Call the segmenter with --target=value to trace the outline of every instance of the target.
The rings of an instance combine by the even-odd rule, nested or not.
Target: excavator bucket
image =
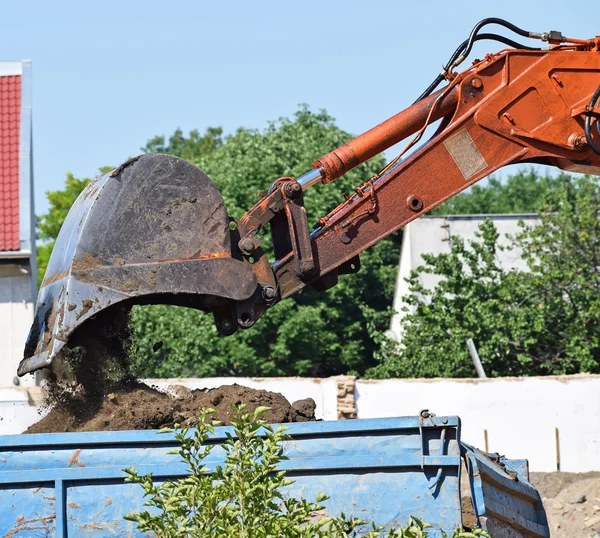
[[[143,155],[96,179],[87,185],[71,209],[59,233],[39,294],[34,321],[18,371],[22,375],[49,365],[66,344],[74,331],[101,311],[141,303],[180,304],[218,313],[223,318],[233,303],[249,299],[257,290],[257,279],[251,265],[240,257],[233,257],[230,223],[221,195],[208,176],[190,163],[170,155]],[[222,323],[228,330],[236,324]]]

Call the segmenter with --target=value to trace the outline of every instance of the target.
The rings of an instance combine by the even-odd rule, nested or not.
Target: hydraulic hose
[[[526,31],[503,19],[497,18],[487,18],[479,22],[473,29],[468,39],[462,42],[452,55],[449,60],[444,66],[442,71],[419,97],[416,102],[430,95],[445,78],[445,74],[461,63],[470,53],[475,42],[482,40],[492,40],[500,42],[514,48],[525,50],[542,50],[539,48],[526,46],[502,35],[491,33],[480,34],[478,33],[481,28],[489,24],[498,24],[524,37],[531,38],[540,38],[542,34]]]
[[[600,147],[595,141],[592,136],[592,127],[591,122],[593,113],[589,112],[586,117],[584,125],[584,130],[587,142],[592,150],[597,154],[600,155]],[[594,94],[589,104],[589,108],[595,108],[600,98],[600,85]],[[600,123],[599,118],[596,118],[595,125],[596,132],[600,141]]]

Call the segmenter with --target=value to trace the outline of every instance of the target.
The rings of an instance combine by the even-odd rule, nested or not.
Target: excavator
[[[300,177],[277,178],[254,206],[237,220],[228,216],[222,197],[207,175],[190,163],[167,154],[147,154],[132,159],[91,182],[75,202],[60,231],[39,294],[35,316],[18,371],[20,376],[49,366],[90,319],[138,304],[176,304],[212,312],[218,332],[224,336],[252,326],[266,311],[307,285],[322,291],[336,285],[339,275],[359,272],[361,252],[458,193],[505,166],[520,163],[552,165],[566,171],[600,175],[600,37],[581,39],[564,37],[560,31],[530,32],[498,17],[481,20],[413,105],[312,163],[312,169]],[[319,182],[326,185],[371,158],[404,140],[409,140],[401,153],[309,229],[302,193]],[[461,72],[457,69],[469,56],[475,43],[481,40],[497,41],[506,48],[477,60]],[[481,32],[488,25],[499,25],[519,38],[537,40],[542,47],[529,47],[501,34]],[[261,245],[268,224],[272,240],[272,260]],[[426,142],[420,143],[431,125],[436,128]]]

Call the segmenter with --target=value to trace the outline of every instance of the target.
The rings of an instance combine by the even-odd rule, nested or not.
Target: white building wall
[[[24,272],[29,270],[26,266],[6,266],[0,266],[0,387],[12,386],[15,378],[18,365],[23,356],[24,345],[33,320],[35,298],[32,293],[32,276]],[[29,375],[19,379],[19,383],[25,386],[34,384],[35,375]]]

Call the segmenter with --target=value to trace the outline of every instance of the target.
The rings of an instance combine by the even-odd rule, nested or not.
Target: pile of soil
[[[261,418],[269,423],[301,422],[315,420],[315,402],[311,398],[290,404],[282,394],[235,385],[225,386],[213,389],[191,391],[182,386],[173,387],[167,392],[162,392],[136,380],[132,374],[128,346],[129,335],[127,310],[118,308],[108,310],[83,325],[75,332],[59,357],[55,358],[50,369],[46,371],[46,409],[50,409],[41,420],[27,429],[24,433],[39,433],[128,430],[150,430],[179,425],[186,427],[197,424],[202,409],[211,408],[216,411],[210,418],[220,421],[224,425],[230,425],[235,405],[246,404],[246,411],[252,412],[258,407],[270,408]]]
[[[553,473],[531,473],[531,482],[538,490],[542,498],[550,529],[551,538],[600,538],[600,472],[576,473],[555,472]]]
[[[315,402],[311,399],[301,400],[292,404],[280,393],[258,390],[237,385],[224,386],[213,389],[191,391],[182,386],[172,386],[167,394],[154,388],[138,382],[130,382],[118,390],[107,394],[103,398],[87,399],[73,394],[67,399],[58,403],[38,422],[27,429],[24,433],[37,433],[130,430],[150,430],[177,425],[192,426],[197,423],[200,410],[207,408],[215,409],[216,413],[210,417],[219,421],[224,425],[230,424],[234,406],[243,403],[250,412],[263,405],[270,408],[261,418],[269,423],[278,423],[301,422],[315,420]]]

